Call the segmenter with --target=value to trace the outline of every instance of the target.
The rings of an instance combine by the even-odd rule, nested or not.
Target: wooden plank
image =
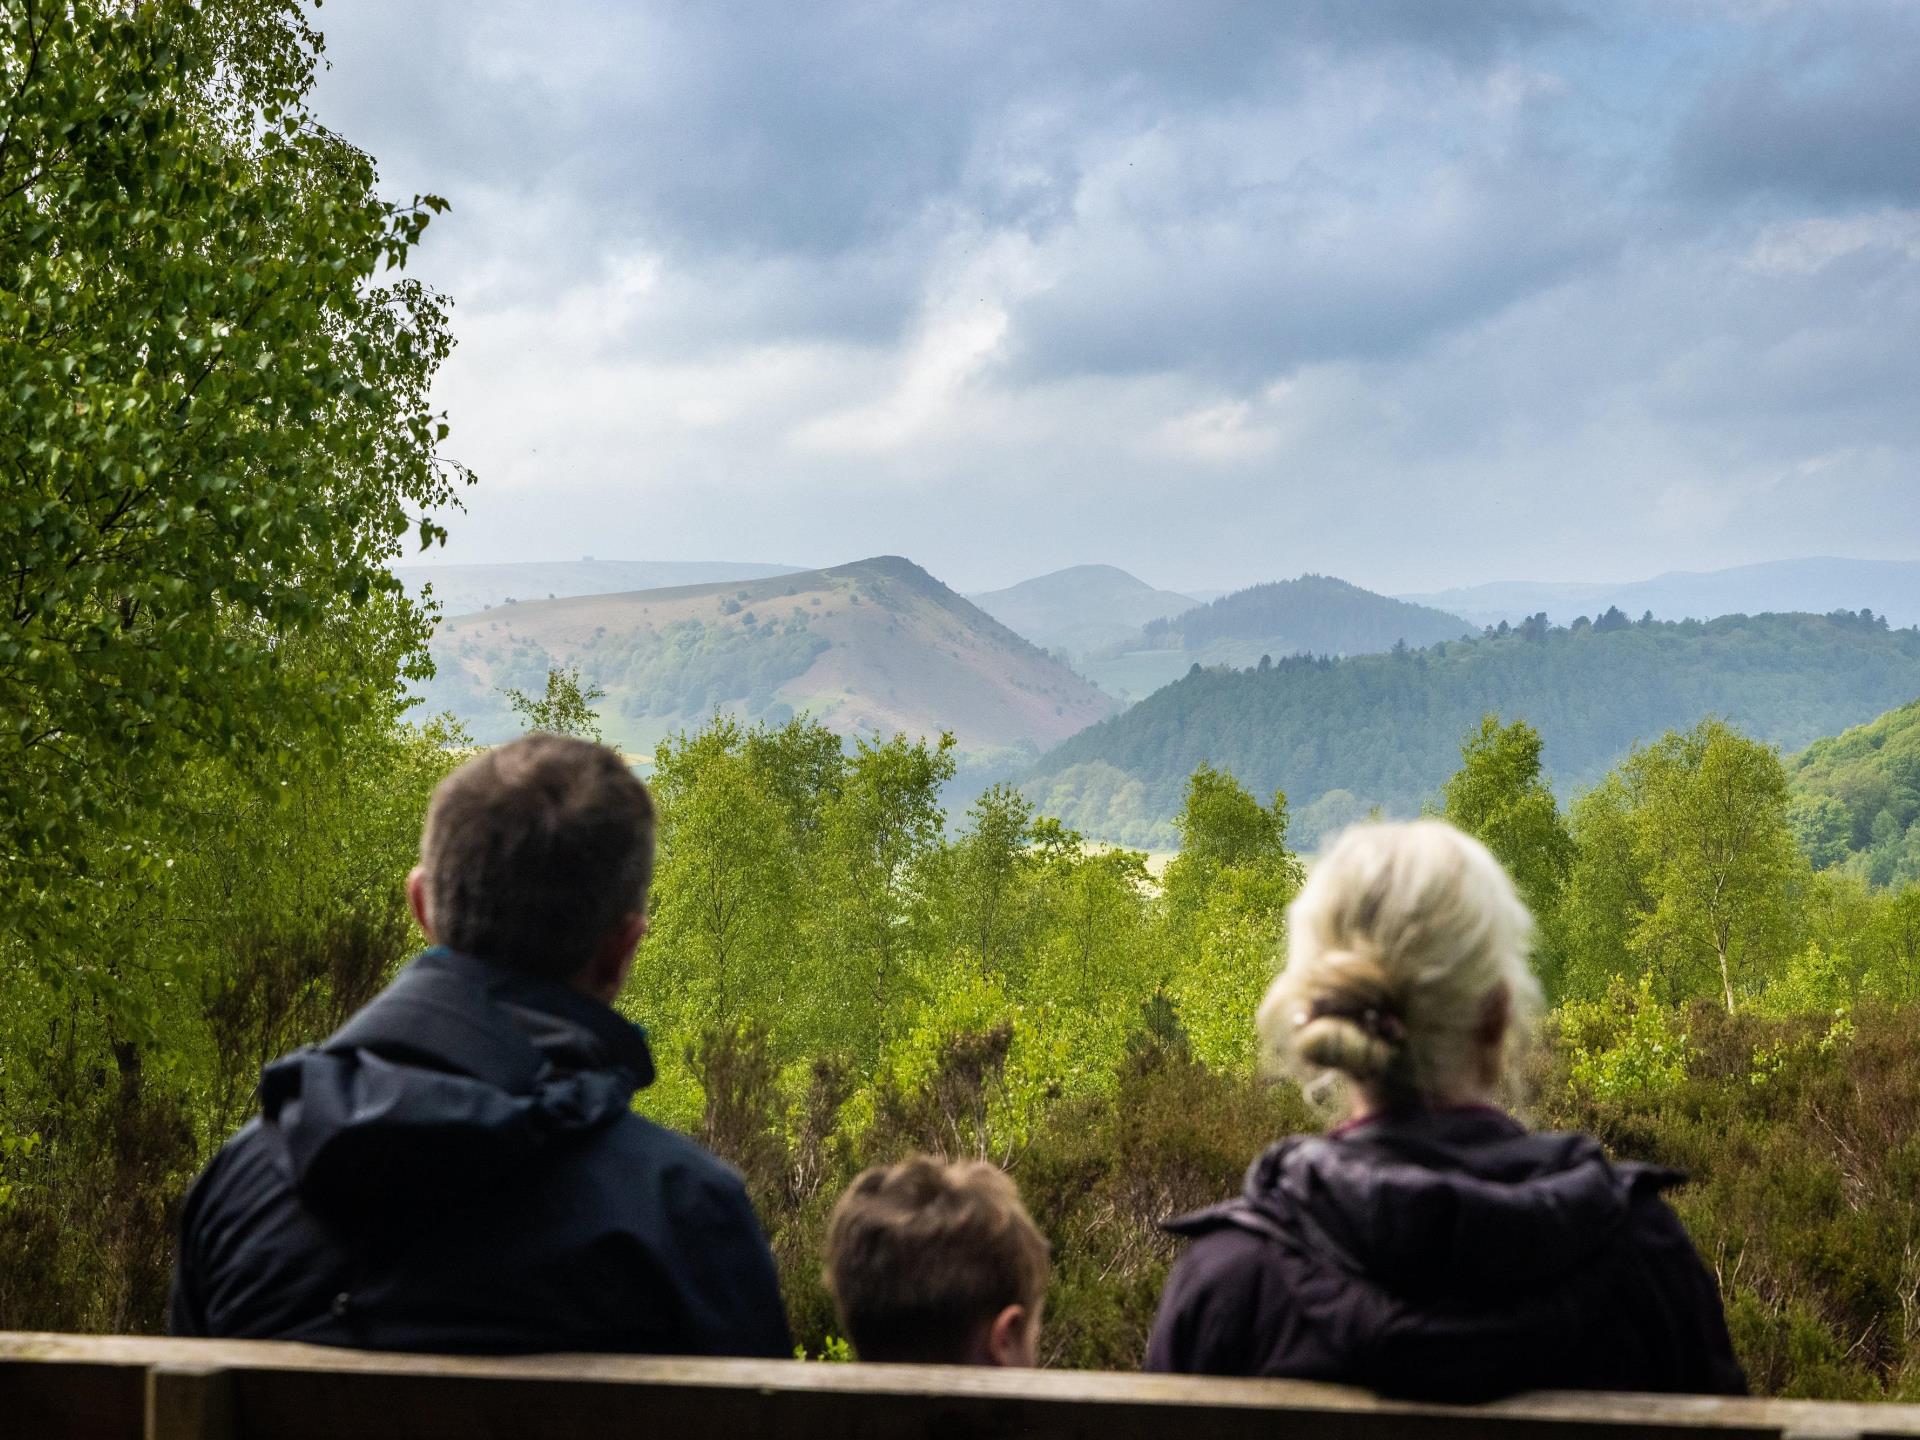
[[[1031,1371],[591,1355],[490,1358],[405,1355],[272,1343],[0,1333],[0,1412],[9,1433],[90,1440],[208,1436],[213,1440],[316,1440],[350,1433],[373,1440],[479,1436],[505,1440],[567,1432],[654,1433],[678,1424],[728,1440],[927,1437],[1023,1435],[1048,1440],[1129,1440],[1179,1429],[1230,1440],[1300,1435],[1319,1440],[1369,1440],[1390,1435],[1419,1440],[1485,1435],[1562,1440],[1816,1436],[1920,1436],[1920,1407],[1685,1396],[1539,1393],[1474,1408],[1406,1404],[1345,1387],[1298,1382],[1062,1371]],[[151,1372],[155,1431],[141,1424]]]
[[[144,1402],[144,1440],[237,1440],[234,1371],[202,1364],[174,1363],[158,1363],[147,1369]]]
[[[9,1358],[0,1353],[0,1432],[8,1437],[59,1437],[63,1440],[142,1440],[145,1393],[145,1368],[116,1361],[91,1362],[77,1359],[49,1362]]]
[[[1540,1419],[1519,1414],[1500,1419],[1471,1408],[1361,1406],[1291,1397],[1282,1405],[1221,1404],[1205,1397],[1070,1398],[1042,1393],[959,1393],[948,1387],[764,1389],[688,1381],[657,1387],[602,1381],[543,1378],[460,1379],[343,1371],[250,1372],[235,1375],[250,1435],[299,1440],[349,1433],[371,1440],[461,1440],[472,1435],[507,1440],[554,1434],[671,1434],[684,1430],[736,1440],[934,1440],[958,1436],[1036,1440],[1155,1440],[1175,1432],[1221,1440],[1459,1440],[1491,1434],[1525,1440],[1642,1440],[1656,1436],[1741,1440],[1776,1440],[1780,1427],[1766,1423],[1711,1428],[1650,1422],[1646,1415]]]

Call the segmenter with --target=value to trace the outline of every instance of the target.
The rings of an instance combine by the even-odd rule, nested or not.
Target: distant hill
[[[1506,636],[1445,643],[1420,651],[1329,660],[1283,660],[1255,670],[1203,669],[1069,740],[1044,757],[1024,787],[1041,807],[1095,836],[1139,844],[1163,843],[1187,774],[1203,760],[1226,768],[1259,793],[1287,792],[1304,842],[1379,805],[1390,813],[1413,814],[1457,766],[1460,737],[1488,711],[1538,727],[1550,776],[1563,794],[1595,780],[1633,744],[1715,713],[1767,741],[1796,748],[1920,694],[1920,633],[1854,617],[1794,614],[1557,630],[1529,625]]]
[[[1296,654],[1348,655],[1390,650],[1398,641],[1414,647],[1457,638],[1476,628],[1460,617],[1371,592],[1333,577],[1311,574],[1243,589],[1173,616],[1149,621],[1134,640],[1085,657],[1076,667],[1106,690],[1127,699],[1147,695],[1185,674],[1193,666],[1252,666],[1263,655],[1279,658]]]
[[[1673,572],[1650,579],[1619,583],[1499,582],[1402,598],[1451,610],[1482,626],[1506,621],[1512,625],[1542,610],[1557,624],[1569,624],[1579,615],[1596,617],[1612,605],[1637,618],[1649,610],[1658,619],[1709,619],[1735,613],[1800,612],[1823,614],[1842,609],[1870,609],[1897,626],[1920,624],[1920,561],[1879,561],[1832,558],[1809,558],[1762,563],[1707,572]]]
[[[628,561],[587,559],[572,561],[453,565],[402,565],[393,569],[410,593],[418,596],[429,583],[444,616],[461,615],[508,602],[634,591],[662,587],[754,579],[793,573],[797,567],[750,562],[716,561]]]
[[[499,687],[539,688],[550,665],[574,665],[608,693],[600,708],[608,739],[644,752],[666,733],[704,721],[717,707],[748,718],[780,719],[804,710],[842,734],[952,731],[968,756],[1041,750],[1112,712],[1112,702],[1084,680],[905,559],[881,557],[827,569],[752,580],[510,604],[444,621],[432,645],[439,673],[424,691],[429,710],[452,709],[485,741],[513,730]]]
[[[1145,623],[1189,610],[1201,602],[1191,596],[1157,589],[1113,565],[1080,565],[1033,578],[1004,589],[968,596],[975,605],[1042,648],[1078,655],[1135,638]]]
[[[1845,867],[1875,885],[1920,883],[1920,699],[1869,722],[1816,742],[1787,761],[1794,795],[1792,816],[1803,846],[1818,868]]]

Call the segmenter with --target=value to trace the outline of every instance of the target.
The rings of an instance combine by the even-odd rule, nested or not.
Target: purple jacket
[[[1468,1402],[1539,1388],[1744,1394],[1746,1382],[1732,1351],[1717,1288],[1660,1192],[1683,1179],[1677,1172],[1608,1160],[1595,1140],[1581,1134],[1530,1133],[1497,1110],[1466,1108],[1370,1120],[1323,1137],[1289,1139],[1272,1146],[1251,1166],[1242,1197],[1168,1222],[1166,1228],[1193,1241],[1172,1271],[1150,1339],[1147,1370],[1288,1377],[1350,1383],[1405,1397]]]

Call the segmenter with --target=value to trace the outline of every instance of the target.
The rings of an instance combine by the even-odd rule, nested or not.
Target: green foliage
[[[1004,970],[1011,955],[1024,947],[1027,914],[1023,900],[1028,871],[1032,865],[1033,809],[1017,789],[1003,783],[992,786],[969,811],[970,828],[950,850],[956,925],[965,945],[977,959],[982,974]]]
[[[1643,975],[1635,986],[1614,976],[1604,997],[1598,1001],[1571,1000],[1554,1013],[1554,1037],[1563,1054],[1572,1088],[1603,1101],[1619,1101],[1663,1095],[1674,1089],[1686,1076],[1687,1036],[1676,1024],[1676,1011],[1656,998],[1651,977]]]
[[[1913,1400],[1920,1392],[1920,1311],[1920,1057],[1915,1054],[1913,1009],[1863,1005],[1842,1025],[1826,1013],[1774,1017],[1700,1001],[1672,1020],[1688,1037],[1684,1070],[1609,1089],[1570,1073],[1577,1059],[1563,1052],[1555,1058],[1543,1091],[1543,1122],[1593,1132],[1617,1154],[1674,1167],[1692,1177],[1671,1199],[1723,1291],[1737,1352],[1757,1393],[1800,1397]]]
[[[584,683],[577,668],[561,669],[556,667],[548,669],[544,693],[537,697],[509,687],[504,693],[510,707],[527,729],[583,738],[597,743],[602,739],[595,705],[606,696],[603,690]]]
[[[1568,894],[1569,970],[1588,987],[1624,963],[1656,976],[1668,998],[1686,998],[1717,990],[1730,1013],[1738,995],[1755,993],[1793,949],[1789,887],[1799,865],[1788,826],[1786,776],[1776,751],[1709,719],[1684,734],[1670,733],[1654,745],[1635,748],[1614,779],[1582,799],[1574,813],[1581,849]]]
[[[763,716],[775,702],[775,691],[785,682],[804,673],[830,642],[813,632],[804,614],[777,620],[770,611],[756,618],[753,611],[728,624],[679,619],[658,631],[642,630],[600,638],[583,651],[583,662],[596,680],[621,694],[622,713],[632,716],[704,715],[723,704],[740,702],[751,716]]]
[[[1461,767],[1442,787],[1442,813],[1446,819],[1486,844],[1513,876],[1524,900],[1542,922],[1555,911],[1574,860],[1574,846],[1542,771],[1542,741],[1537,731],[1523,721],[1502,727],[1497,716],[1487,715],[1461,746]]]
[[[1175,823],[1182,840],[1180,853],[1167,868],[1164,881],[1166,919],[1172,951],[1184,962],[1168,977],[1167,992],[1178,1010],[1194,1052],[1210,1066],[1243,1073],[1251,1069],[1256,1053],[1249,1020],[1276,969],[1284,930],[1284,911],[1304,877],[1299,860],[1287,847],[1288,816],[1285,796],[1277,793],[1265,807],[1225,773],[1203,764],[1189,779],[1185,803]]]
[[[1799,842],[1816,869],[1842,866],[1879,887],[1920,884],[1920,700],[1833,737],[1820,740],[1787,762],[1793,794],[1792,821]]]
[[[1078,829],[1112,843],[1154,850],[1174,850],[1180,841],[1169,815],[1161,818],[1144,782],[1101,760],[1070,765],[1043,778],[1026,780],[1022,786],[1041,814],[1072,816]]]
[[[441,299],[398,274],[439,201],[382,202],[369,158],[314,122],[304,106],[320,44],[293,0],[127,4],[45,0],[0,14],[0,381],[5,391],[0,531],[7,599],[0,637],[0,1103],[0,1326],[154,1329],[166,1287],[171,1209],[211,1143],[247,1111],[261,1060],[319,1034],[373,991],[416,940],[401,891],[426,796],[466,737],[401,724],[400,680],[423,675],[428,613],[405,597],[387,567],[412,537],[431,543],[465,473],[438,453],[447,430],[427,396],[450,343]]]
[[[7,8],[0,30],[0,376],[7,403],[1,428],[0,537],[8,598],[0,650],[0,917],[45,961],[63,933],[84,928],[73,870],[116,827],[137,847],[141,817],[170,800],[181,766],[209,753],[279,765],[286,745],[333,745],[422,660],[427,621],[386,569],[410,532],[432,542],[461,474],[437,453],[447,427],[429,407],[429,384],[450,346],[440,299],[397,273],[440,201],[429,197],[399,208],[377,198],[371,160],[312,120],[304,105],[319,45],[292,0],[240,0],[220,6],[53,1]],[[303,645],[312,665],[287,661]]]
[[[402,891],[428,795],[465,745],[457,731],[398,728],[386,716],[349,733],[336,753],[288,751],[277,779],[263,788],[250,771],[219,759],[197,761],[176,774],[167,813],[149,820],[143,839],[156,860],[148,884],[88,888],[89,947],[73,959],[89,973],[44,984],[23,945],[0,938],[0,1137],[33,1137],[31,1148],[0,1145],[0,1186],[11,1198],[0,1210],[0,1327],[151,1330],[159,1326],[168,1274],[171,1211],[197,1166],[250,1109],[261,1064],[329,1031],[376,990],[419,942]]]

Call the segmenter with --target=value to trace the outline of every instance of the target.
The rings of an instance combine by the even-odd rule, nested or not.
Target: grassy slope
[[[462,682],[478,698],[498,684],[527,684],[533,675],[515,673],[510,656],[518,644],[524,669],[541,662],[578,665],[609,692],[602,707],[610,737],[637,749],[710,712],[704,700],[694,706],[633,693],[622,681],[636,663],[651,665],[673,627],[738,646],[747,659],[760,640],[747,624],[777,625],[789,652],[803,655],[796,673],[781,675],[758,707],[808,711],[842,734],[953,731],[964,752],[1049,746],[1110,713],[1112,703],[1092,686],[904,559],[882,557],[839,567],[764,579],[519,604],[447,621],[435,643],[448,686]],[[742,685],[722,686],[739,692],[708,696],[728,709],[754,714],[754,699]],[[823,647],[807,658],[798,644]]]

